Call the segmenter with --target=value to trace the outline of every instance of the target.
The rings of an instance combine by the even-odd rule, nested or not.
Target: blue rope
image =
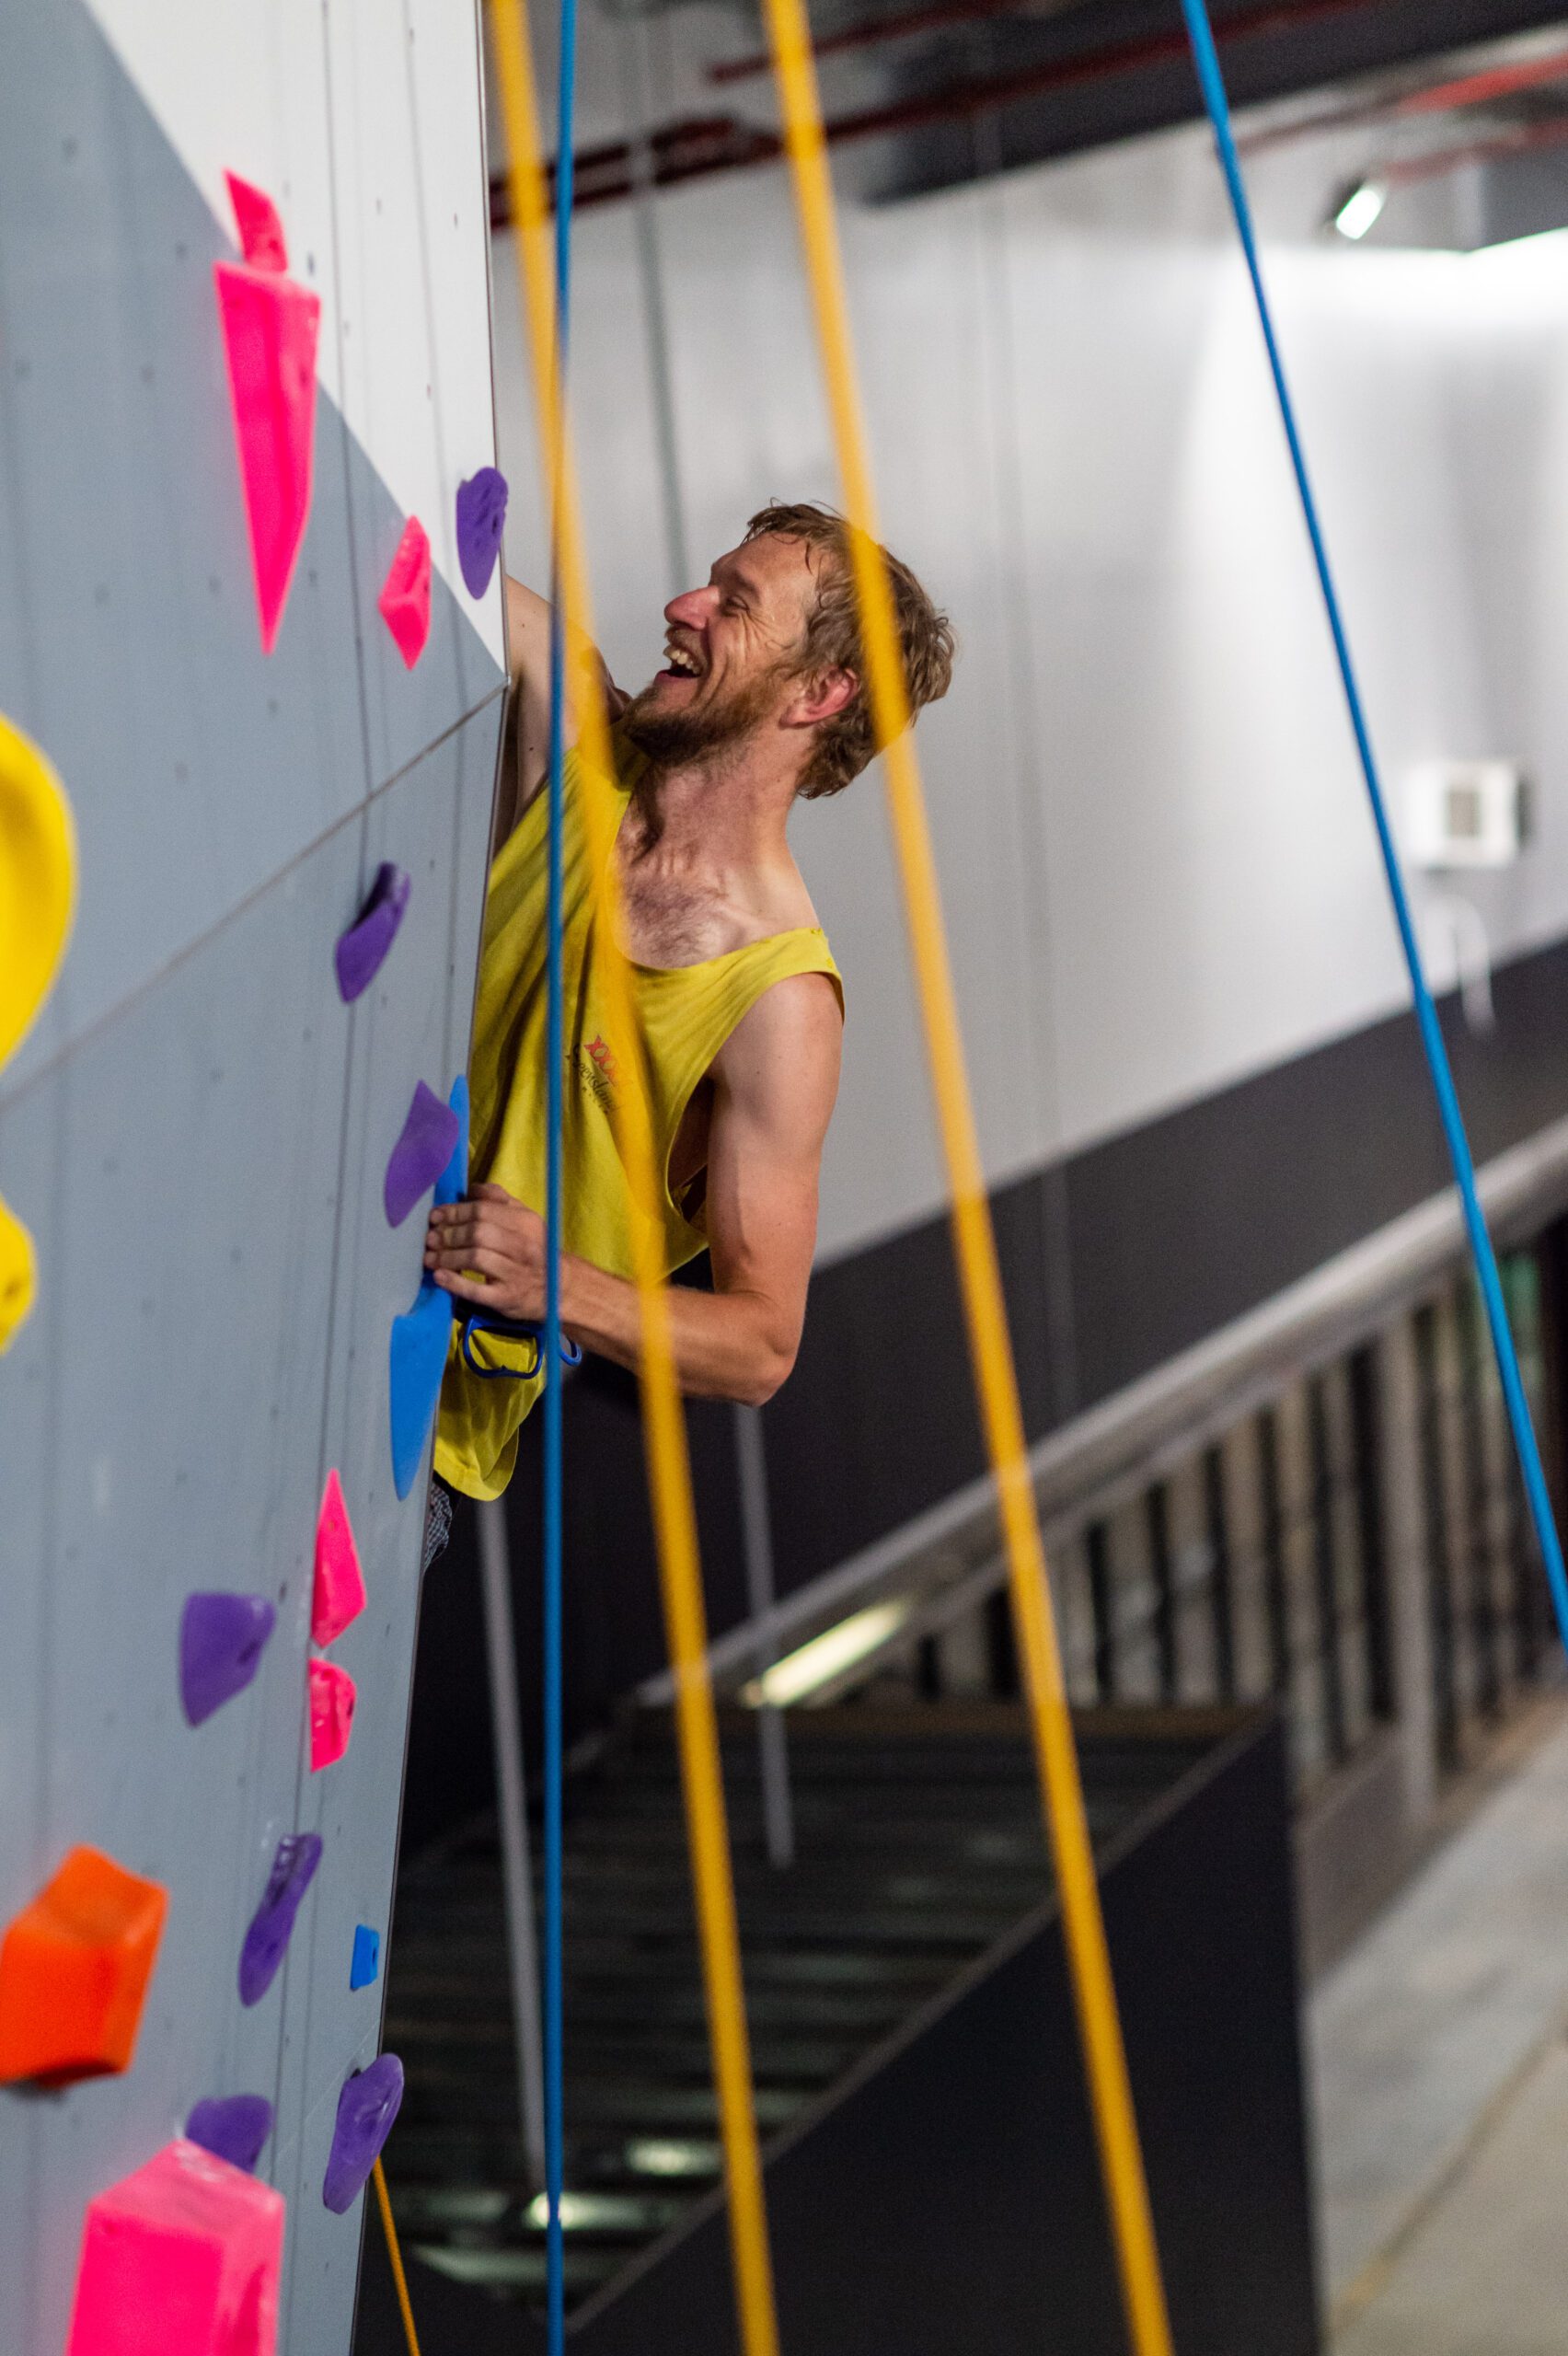
[[[1457,1184],[1533,1523],[1541,1551],[1560,1632],[1568,1646],[1568,1579],[1495,1256],[1479,1199],[1473,1161],[1436,1010],[1425,976],[1320,521],[1262,273],[1259,253],[1206,0],[1182,0],[1193,56],[1249,272],[1371,810],[1413,998],[1418,1025]]]
[[[552,587],[548,787],[547,1171],[544,1444],[544,2072],[547,2224],[547,2341],[548,2356],[565,2356],[564,2246],[561,2213],[564,2172],[563,1805],[563,1458],[560,1290],[562,1238],[564,1027],[563,890],[565,641],[559,560],[560,458],[557,451],[552,492]],[[571,277],[577,0],[561,0],[557,125],[556,240],[557,323],[556,360],[560,413],[564,417]]]

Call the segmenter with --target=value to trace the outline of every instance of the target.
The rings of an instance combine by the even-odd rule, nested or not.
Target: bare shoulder
[[[841,1061],[843,1022],[839,995],[829,975],[813,972],[787,976],[767,988],[735,1027],[713,1063],[711,1076],[734,1106],[765,1120],[780,1119],[798,1128],[824,1130],[836,1099]]]

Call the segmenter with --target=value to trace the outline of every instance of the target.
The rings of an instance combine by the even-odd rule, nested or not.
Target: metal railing
[[[1492,1727],[1557,1667],[1546,1597],[1452,1195],[1420,1206],[1292,1288],[1039,1444],[1032,1460],[1059,1605],[1069,1687],[1076,1701],[1208,1702],[1277,1696],[1286,1711],[1298,1789],[1307,1795],[1355,1758],[1378,1727],[1401,1723],[1435,1758],[1407,1778],[1413,1793],[1464,1765]],[[773,1645],[783,1654],[867,1605],[895,1598],[900,1607],[884,1642],[810,1695],[822,1703],[860,1692],[935,1698],[1009,1694],[1017,1684],[989,1486],[981,1482],[776,1606]],[[1554,1272],[1568,1195],[1568,1121],[1487,1165],[1482,1195],[1503,1251],[1505,1290],[1549,1467],[1563,1464]],[[735,1630],[712,1648],[716,1676],[734,1688],[755,1672],[755,1629]]]

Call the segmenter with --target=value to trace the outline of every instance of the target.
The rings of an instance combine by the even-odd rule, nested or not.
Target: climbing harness
[[[542,1361],[542,1330],[538,1323],[476,1314],[464,1318],[460,1334],[461,1357],[469,1369],[482,1380],[529,1380],[537,1378]],[[502,1341],[531,1346],[533,1355],[527,1363],[516,1368],[502,1365],[487,1366],[475,1352],[476,1338],[488,1334]],[[582,1348],[568,1337],[559,1337],[559,1354],[561,1364],[571,1369],[582,1364]]]

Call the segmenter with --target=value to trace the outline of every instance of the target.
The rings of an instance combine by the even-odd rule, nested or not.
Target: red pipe
[[[819,59],[942,28],[1018,13],[1029,0],[927,0],[928,4],[878,18],[863,20],[813,41],[813,53]],[[1066,87],[1187,54],[1189,42],[1183,29],[1136,37],[1083,57],[1061,61],[1046,71],[1062,77],[1043,87]],[[1221,45],[1264,31],[1291,29],[1299,24],[1369,5],[1369,0],[1300,0],[1293,6],[1286,0],[1274,0],[1274,4],[1243,10],[1214,27]],[[760,52],[709,66],[707,78],[720,85],[753,77],[771,69],[771,54]]]
[[[1568,78],[1568,50],[1537,59],[1444,82],[1389,99],[1376,99],[1332,109],[1249,134],[1238,142],[1242,154],[1254,154],[1311,134],[1368,121],[1396,119],[1480,105],[1519,91]]]
[[[1568,112],[1528,125],[1493,139],[1433,150],[1424,156],[1396,160],[1369,173],[1367,177],[1394,185],[1409,185],[1437,178],[1466,164],[1498,161],[1568,143]]]
[[[1187,56],[1185,31],[1130,40],[1086,58],[1045,62],[1011,75],[951,83],[900,101],[837,117],[824,126],[827,142],[836,144],[911,131],[946,121],[965,119],[1030,98],[1106,78],[1139,66]],[[667,186],[730,168],[775,160],[783,153],[779,136],[730,116],[675,122],[651,134],[652,185]],[[1271,0],[1232,17],[1216,33],[1226,42],[1364,8],[1374,0],[1297,0],[1295,6]],[[629,197],[635,186],[629,144],[617,143],[577,153],[578,203],[586,205]],[[940,9],[920,12],[927,16],[962,8],[967,17],[997,14],[1017,0],[940,0]],[[490,183],[491,226],[503,228],[511,218],[505,175],[498,175]]]

